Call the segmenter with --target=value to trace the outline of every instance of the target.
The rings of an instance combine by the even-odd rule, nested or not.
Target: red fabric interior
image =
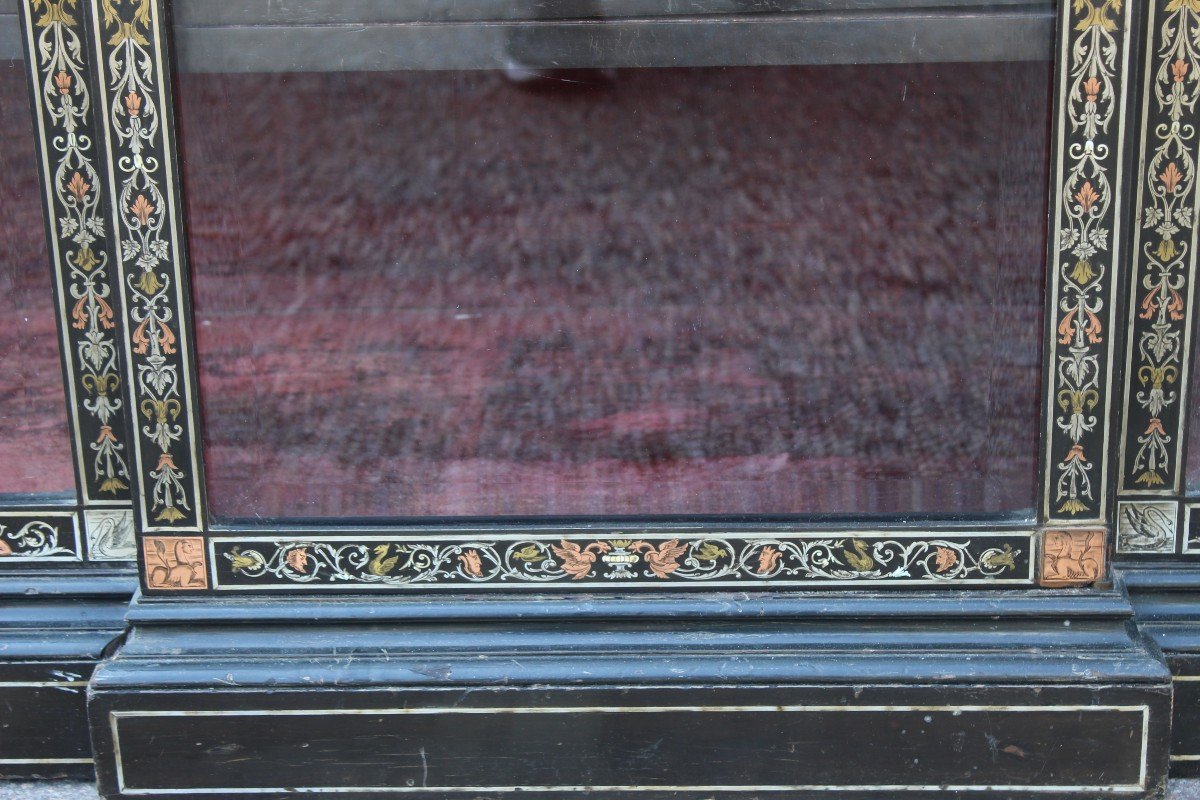
[[[1048,132],[1048,64],[1013,64],[622,71],[608,87],[529,91],[494,73],[184,75],[180,85],[211,502],[225,516],[981,512],[1030,508],[1035,481]]]
[[[22,62],[0,61],[0,375],[0,494],[73,492],[75,488],[50,276],[25,68]]]

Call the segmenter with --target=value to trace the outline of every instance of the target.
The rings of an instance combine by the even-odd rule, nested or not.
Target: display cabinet
[[[75,448],[127,466],[140,582],[124,644],[91,676],[88,708],[101,788],[108,797],[473,795],[834,796],[1150,797],[1162,791],[1169,763],[1188,768],[1192,626],[1185,457],[1191,374],[1199,8],[1192,0],[1042,2],[882,0],[484,2],[21,0],[55,272]],[[76,372],[94,332],[116,348],[112,379]],[[96,418],[99,396],[110,398],[112,426]]]
[[[92,761],[85,711],[85,686],[96,663],[122,633],[125,608],[137,584],[132,562],[135,551],[121,367],[121,322],[106,239],[82,30],[73,16],[34,9],[46,22],[23,26],[16,2],[0,3],[0,283],[0,359],[6,374],[0,402],[0,606],[0,777],[92,776]]]

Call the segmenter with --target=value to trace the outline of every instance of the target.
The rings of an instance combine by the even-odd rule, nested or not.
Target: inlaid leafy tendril
[[[1066,69],[1066,93],[1062,101],[1064,163],[1058,198],[1057,257],[1054,262],[1056,329],[1052,376],[1055,410],[1050,443],[1055,475],[1049,512],[1071,518],[1099,517],[1101,501],[1096,472],[1103,469],[1093,444],[1102,433],[1107,412],[1108,348],[1115,192],[1113,173],[1118,156],[1110,142],[1115,138],[1114,123],[1119,117],[1121,41],[1115,35],[1120,29],[1121,0],[1075,0],[1072,9],[1072,38]]]
[[[168,154],[163,87],[158,85],[161,54],[150,30],[155,21],[150,0],[101,0],[103,67],[108,104],[106,112],[116,186],[115,211],[124,295],[130,324],[129,347],[141,449],[140,467],[148,508],[143,510],[151,524],[198,526],[195,494],[188,471],[194,464],[189,451],[194,433],[188,428],[186,370],[182,362],[180,264],[171,225],[172,202],[165,165]]]
[[[101,196],[101,181],[95,162],[94,138],[91,133],[91,104],[76,0],[28,0],[34,40],[31,58],[38,95],[37,106],[49,177],[47,191],[58,262],[56,269],[69,327],[65,332],[67,371],[79,399],[77,406],[70,409],[80,431],[87,431],[89,452],[83,472],[85,498],[121,499],[128,496],[129,476],[125,453],[118,347]]]
[[[1176,490],[1180,483],[1181,408],[1184,349],[1191,312],[1191,262],[1195,245],[1196,137],[1195,115],[1200,76],[1200,4],[1195,0],[1167,0],[1162,18],[1149,32],[1150,84],[1152,89],[1143,137],[1145,152],[1142,169],[1139,212],[1141,225],[1132,300],[1136,316],[1130,344],[1130,373],[1135,389],[1125,428],[1124,488],[1131,490]]]
[[[233,575],[249,578],[271,577],[288,583],[308,583],[405,585],[454,581],[469,583],[541,583],[597,580],[671,582],[807,580],[820,581],[926,581],[932,583],[993,578],[1016,571],[1021,551],[1010,544],[978,548],[970,540],[825,538],[799,539],[703,537],[662,539],[524,540],[504,544],[480,539],[449,543],[407,541],[341,544],[317,541],[281,541],[268,546],[236,545],[223,554]]]

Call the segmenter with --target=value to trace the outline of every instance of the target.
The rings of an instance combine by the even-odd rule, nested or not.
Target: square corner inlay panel
[[[1121,553],[1173,553],[1176,549],[1176,531],[1180,505],[1172,501],[1123,501],[1118,503],[1117,536],[1117,551]]]

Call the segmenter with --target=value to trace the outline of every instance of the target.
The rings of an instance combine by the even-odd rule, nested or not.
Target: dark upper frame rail
[[[536,24],[542,28],[547,57],[562,67],[614,66],[636,67],[845,63],[850,58],[862,63],[1025,60],[1043,58],[1055,24],[1053,3],[994,0],[856,0],[852,2],[740,2],[704,0],[666,5],[648,0],[581,0],[552,4],[532,2],[404,2],[305,0],[284,4],[190,0],[172,4],[173,32],[180,70],[218,72],[267,71],[435,69],[493,69],[507,67],[506,41],[513,23]],[[0,34],[0,58],[17,46]],[[721,23],[700,31],[693,22],[717,20]],[[2,17],[16,0],[0,1]]]

